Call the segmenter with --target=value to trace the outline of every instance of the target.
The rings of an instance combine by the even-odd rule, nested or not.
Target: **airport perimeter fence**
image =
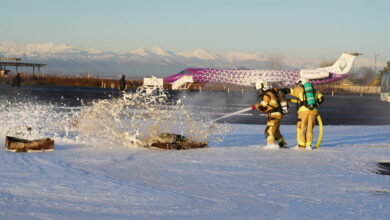
[[[319,85],[315,88],[323,93],[328,93],[333,95],[336,94],[347,94],[372,95],[376,95],[380,94],[381,91],[381,87],[377,86],[361,86],[343,85]]]

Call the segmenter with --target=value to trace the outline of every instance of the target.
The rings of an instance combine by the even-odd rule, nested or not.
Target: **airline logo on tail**
[[[344,71],[344,70],[347,66],[347,62],[346,64],[345,60],[342,60],[340,65],[339,66],[340,70],[343,71]]]

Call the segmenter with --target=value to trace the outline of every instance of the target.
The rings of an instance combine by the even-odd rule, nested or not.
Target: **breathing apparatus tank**
[[[277,92],[277,97],[279,101],[281,110],[283,114],[287,114],[288,112],[288,105],[285,95],[283,91],[279,89]]]
[[[306,98],[307,106],[311,109],[315,107],[316,103],[316,101],[313,87],[312,83],[308,82],[306,82],[303,84]]]

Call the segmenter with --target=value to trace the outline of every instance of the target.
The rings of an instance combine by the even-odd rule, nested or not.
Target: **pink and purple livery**
[[[172,83],[184,76],[191,76],[194,83],[204,83],[219,84],[229,84],[245,86],[253,86],[257,81],[270,82],[278,82],[279,86],[288,87],[293,86],[300,79],[310,80],[314,84],[323,84],[333,82],[347,77],[347,75],[353,64],[353,62],[356,56],[361,55],[358,53],[342,53],[338,60],[331,66],[314,69],[290,70],[249,70],[227,69],[194,68],[186,69],[177,74],[164,78],[164,83]]]

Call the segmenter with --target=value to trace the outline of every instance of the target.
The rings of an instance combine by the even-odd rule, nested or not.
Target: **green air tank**
[[[305,83],[304,84],[304,88],[306,96],[308,106],[313,108],[316,103],[316,101],[313,87],[312,83],[308,82],[307,82]]]

